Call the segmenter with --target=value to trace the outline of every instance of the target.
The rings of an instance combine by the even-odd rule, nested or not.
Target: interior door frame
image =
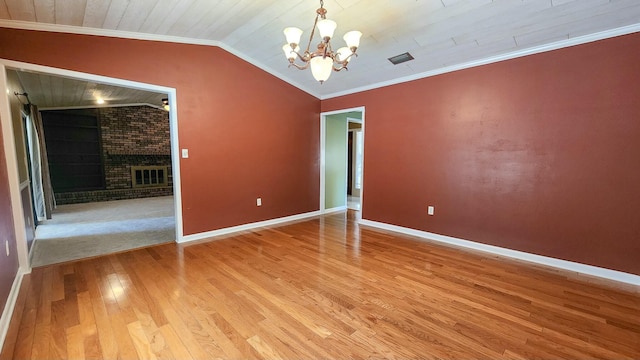
[[[8,91],[7,70],[30,71],[100,83],[162,93],[167,93],[170,105],[169,111],[171,154],[173,177],[174,209],[176,228],[176,242],[182,242],[184,235],[183,228],[179,149],[177,99],[175,88],[104,76],[74,71],[5,59],[0,59],[0,86]],[[13,204],[21,204],[18,171],[12,125],[12,116],[8,96],[14,96],[8,92],[5,96],[0,96],[0,116],[8,171],[11,200]],[[21,206],[13,205],[13,214],[19,263],[20,268],[27,273],[31,271],[28,258],[26,237],[24,220]]]
[[[353,158],[352,161],[352,167],[347,169],[350,174],[351,172],[352,183],[347,185],[351,187],[352,197],[355,189],[356,191],[355,184],[355,178],[357,159],[357,136],[356,134],[363,131],[362,127],[355,129],[347,129],[347,134],[351,133],[353,143],[351,149]],[[349,127],[349,123],[355,123],[362,124],[362,121],[359,119],[347,118],[347,124]],[[362,184],[361,184],[360,188],[357,188],[358,192],[358,198],[360,197]],[[349,180],[349,173],[347,178]]]
[[[325,195],[326,157],[326,126],[327,116],[352,112],[361,112],[362,116],[363,149],[365,144],[365,106],[351,108],[324,112],[320,113],[320,169],[319,210],[321,214],[326,213],[325,201],[326,193]],[[364,183],[361,187],[361,209],[363,209],[364,201]],[[364,179],[364,162],[365,152],[363,151],[363,181]],[[345,187],[346,185],[346,178],[345,180]],[[345,200],[345,206],[346,204],[346,198]]]

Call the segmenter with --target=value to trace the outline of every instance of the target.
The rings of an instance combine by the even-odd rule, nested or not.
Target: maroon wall
[[[363,218],[622,271],[640,275],[640,33],[629,35],[473,68],[323,101],[321,110],[328,111],[366,105]],[[427,216],[427,205],[435,205],[435,216]]]
[[[7,164],[3,141],[2,129],[0,127],[0,248],[2,249],[0,253],[0,314],[4,309],[5,305],[18,269],[18,264],[16,244],[16,239],[14,227],[11,200],[8,182]],[[4,249],[4,241],[9,241],[10,256],[6,256]]]
[[[176,88],[180,147],[189,149],[189,159],[181,159],[181,170],[184,234],[192,234],[247,223],[313,211],[319,208],[319,176],[318,169],[320,100],[286,83],[221,49],[216,47],[9,29],[0,29],[0,57],[14,60]],[[263,197],[263,207],[256,207],[256,197]]]

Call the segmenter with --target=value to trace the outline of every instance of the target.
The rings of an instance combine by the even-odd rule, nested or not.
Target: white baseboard
[[[2,349],[9,329],[10,323],[15,307],[18,298],[19,292],[24,275],[28,274],[30,270],[19,269],[14,280],[9,294],[6,302],[5,307],[0,318],[0,352]]]
[[[346,206],[341,206],[323,210],[321,214],[326,215],[330,214],[347,210],[347,206],[345,205]]]
[[[360,219],[359,224],[385,230],[417,237],[430,241],[434,241],[476,250],[507,257],[553,267],[598,277],[634,285],[640,285],[640,276],[628,273],[560,259],[523,252],[452,237],[384,223],[364,219]]]
[[[246,224],[199,233],[182,236],[182,241],[178,241],[179,243],[183,243],[206,239],[212,237],[229,234],[242,231],[251,230],[257,228],[276,225],[288,222],[301,220],[321,215],[320,211],[314,211],[312,212],[298,214],[290,216]]]

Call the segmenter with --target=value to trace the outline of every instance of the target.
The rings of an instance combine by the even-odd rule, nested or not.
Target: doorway
[[[360,211],[361,204],[362,174],[363,162],[363,153],[364,149],[363,144],[362,119],[347,118],[348,122],[347,177],[347,208]]]
[[[169,124],[170,148],[170,156],[173,175],[172,182],[173,192],[172,211],[175,215],[175,225],[172,230],[174,233],[173,239],[177,242],[181,241],[183,236],[182,225],[180,182],[180,173],[178,153],[176,90],[172,88],[118,79],[48,67],[0,59],[0,70],[6,74],[7,70],[30,72],[39,73],[61,78],[102,84],[135,90],[165,94],[171,104],[167,116]],[[26,242],[25,235],[17,233],[17,242]],[[18,171],[16,164],[8,164],[14,166],[10,171],[10,176],[14,176]],[[26,258],[20,257],[21,266],[30,267]],[[1,102],[0,107],[4,107],[3,114],[9,113],[9,109],[5,107],[6,102]],[[21,209],[13,209],[15,218],[17,216],[21,217]],[[4,85],[5,89],[9,89],[5,76]],[[15,191],[14,187],[10,190]]]
[[[321,149],[320,184],[320,212],[327,213],[351,209],[359,211],[362,207],[363,194],[364,156],[364,125],[365,111],[364,107],[354,108],[323,113],[320,118],[321,122],[320,141]]]

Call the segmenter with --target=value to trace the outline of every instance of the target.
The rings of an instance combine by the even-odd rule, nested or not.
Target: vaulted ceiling
[[[640,0],[344,0],[324,0],[327,17],[339,23],[333,42],[337,43],[334,47],[342,46],[342,34],[356,28],[363,33],[357,58],[350,63],[349,71],[335,73],[322,85],[314,80],[309,70],[303,71],[289,68],[281,48],[285,41],[282,31],[287,25],[304,29],[303,39],[308,38],[319,2],[314,0],[15,0],[0,0],[0,26],[44,29],[219,45],[277,76],[319,97],[323,98],[412,78],[489,59],[537,51],[606,31],[611,35],[640,31]],[[392,65],[387,58],[409,51],[415,59],[399,65]]]

